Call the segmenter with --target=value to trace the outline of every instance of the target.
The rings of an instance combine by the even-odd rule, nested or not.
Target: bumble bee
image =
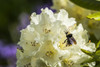
[[[69,46],[73,44],[73,43],[76,44],[77,44],[77,43],[72,34],[70,32],[70,34],[67,32],[65,32],[66,36],[66,41],[65,39],[64,44],[67,40],[67,42],[66,46],[70,45]]]

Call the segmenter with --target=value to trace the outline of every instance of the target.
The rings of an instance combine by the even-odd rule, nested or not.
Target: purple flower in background
[[[18,42],[20,38],[20,33],[21,35],[20,30],[21,30],[27,27],[27,25],[31,24],[30,23],[29,19],[29,15],[27,13],[23,13],[19,15],[19,22],[15,27],[14,25],[10,28],[10,32],[13,42],[17,43]]]
[[[19,18],[20,22],[17,28],[17,31],[20,32],[20,30],[21,30],[27,27],[27,24],[28,26],[30,22],[29,19],[29,15],[26,13],[22,13]]]
[[[43,9],[47,7],[48,8],[54,12],[56,12],[56,10],[49,8],[53,5],[52,0],[49,0],[45,1],[45,3],[39,3],[41,4],[36,6],[36,11],[34,11],[38,14],[42,13],[41,12],[41,8],[43,8]]]
[[[1,59],[0,63],[0,67],[12,67],[16,67],[16,52],[17,48],[15,44],[7,44],[7,45],[2,41],[0,41],[0,61]],[[5,63],[6,62],[6,64],[2,64]],[[5,66],[3,66],[3,65],[4,65]]]
[[[37,14],[40,14],[41,12],[41,8],[43,8],[43,9],[47,7],[48,8],[54,12],[56,12],[56,10],[51,9],[49,5],[46,4],[46,5],[41,6],[43,5],[39,6],[37,6],[36,11]]]

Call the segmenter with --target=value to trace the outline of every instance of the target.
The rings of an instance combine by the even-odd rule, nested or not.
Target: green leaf
[[[100,41],[99,41],[96,46],[96,49],[100,48]]]
[[[93,53],[89,51],[82,49],[81,50],[81,51],[90,56],[93,56]]]
[[[94,0],[69,0],[76,4],[84,8],[87,8],[88,9],[100,11],[100,6],[99,8],[100,4],[100,1]]]
[[[100,61],[100,50],[97,50],[95,53],[93,58],[95,59],[93,60]]]
[[[100,62],[97,61],[95,67],[100,67]]]
[[[86,65],[88,63],[94,62],[94,60],[95,59],[91,58],[89,59],[88,59],[82,62],[81,65]]]
[[[89,65],[87,64],[83,64],[85,65],[81,65],[81,67],[89,67]]]
[[[100,50],[97,50],[95,54],[100,56]]]
[[[100,12],[98,12],[87,16],[87,18],[93,19],[99,21],[100,21]]]

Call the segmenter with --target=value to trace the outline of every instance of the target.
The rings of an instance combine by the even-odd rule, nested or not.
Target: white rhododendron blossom
[[[77,27],[76,24],[76,22],[74,18],[68,18],[68,14],[65,10],[61,9],[59,13],[55,13],[55,14],[50,10],[48,8],[42,9],[42,13],[40,15],[36,15],[36,13],[33,13],[31,16],[30,26],[29,24],[26,29],[21,30],[21,36],[19,44],[21,48],[17,50],[17,67],[80,67],[80,64],[85,60],[91,58],[91,57],[82,52],[81,49],[89,50],[89,51],[93,52],[97,49],[95,49],[95,44],[90,42],[87,41],[89,41],[87,33],[87,31],[83,29],[82,25],[80,23]],[[71,35],[73,36],[68,37],[66,36]]]

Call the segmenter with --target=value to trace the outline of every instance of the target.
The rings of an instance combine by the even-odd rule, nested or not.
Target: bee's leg
[[[67,39],[62,43],[63,45],[67,40]]]

